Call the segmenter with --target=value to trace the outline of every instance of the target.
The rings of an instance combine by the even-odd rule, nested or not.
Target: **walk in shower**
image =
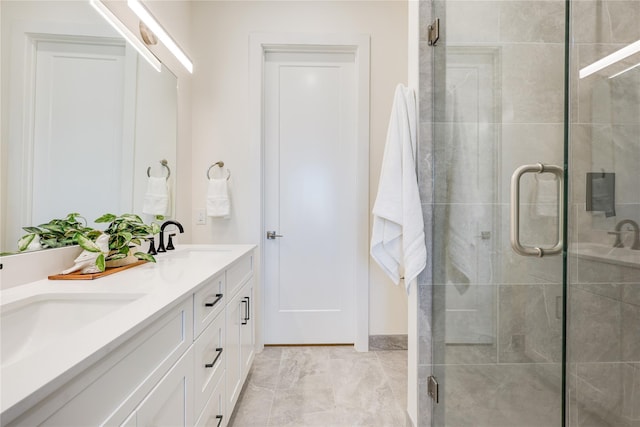
[[[432,320],[430,327],[419,326],[420,346],[419,426],[549,426],[640,427],[640,107],[640,0],[601,0],[533,1],[436,0],[420,4],[421,49],[420,114],[421,191],[427,211],[425,225],[433,231],[432,270],[421,277],[421,315]]]

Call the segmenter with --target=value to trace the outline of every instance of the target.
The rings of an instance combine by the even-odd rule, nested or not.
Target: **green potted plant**
[[[94,221],[97,223],[110,223],[104,231],[104,233],[109,235],[109,252],[105,259],[106,266],[116,266],[129,263],[129,260],[143,260],[151,262],[157,262],[152,255],[139,251],[132,250],[141,245],[143,240],[148,240],[156,234],[160,233],[160,228],[157,223],[145,224],[139,216],[134,214],[123,214],[119,216],[110,213],[106,213]],[[99,250],[96,245],[93,251]]]
[[[71,213],[62,219],[53,219],[46,223],[36,226],[22,227],[28,233],[21,237],[18,243],[18,251],[22,252],[33,246],[37,243],[41,249],[62,247],[79,244],[78,238],[84,243],[90,242],[96,239],[102,233],[99,231],[87,226],[85,218],[78,213]]]
[[[100,271],[104,271],[107,266],[115,267],[140,260],[156,262],[155,258],[151,255],[140,251],[131,251],[136,247],[141,245],[143,241],[149,239],[160,231],[158,223],[145,224],[139,216],[134,214],[123,214],[119,216],[108,213],[95,220],[96,223],[110,223],[105,230],[101,231],[87,226],[85,218],[77,213],[70,213],[63,219],[54,219],[45,224],[41,224],[36,227],[22,227],[28,234],[24,235],[18,242],[18,248],[20,252],[27,250],[35,242],[39,242],[40,248],[54,248],[73,245],[77,244],[86,251],[99,254],[95,259],[95,264]],[[108,235],[108,253],[102,253],[102,249],[94,242],[103,234]],[[78,220],[83,219],[84,224]]]

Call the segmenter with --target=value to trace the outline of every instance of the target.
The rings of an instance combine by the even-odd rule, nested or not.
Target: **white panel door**
[[[266,53],[264,74],[265,216],[264,244],[265,264],[265,344],[353,343],[355,339],[355,292],[357,259],[356,242],[357,224],[367,218],[357,218],[356,200],[357,136],[355,57],[354,53]],[[266,239],[266,231],[274,231],[283,237]]]
[[[72,42],[39,42],[36,53],[34,126],[33,133],[33,181],[32,224],[38,224],[71,212],[79,212],[91,221],[106,212],[120,212],[130,208],[131,192],[123,195],[121,182],[127,182],[126,188],[131,188],[131,171],[123,169],[123,150],[128,151],[132,147],[124,147],[125,69],[125,46]],[[92,199],[91,209],[87,209],[86,199]],[[73,187],[68,187],[67,182],[75,182]]]

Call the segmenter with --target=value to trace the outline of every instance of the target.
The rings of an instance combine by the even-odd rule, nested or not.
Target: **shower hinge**
[[[436,404],[439,403],[439,385],[435,377],[433,376],[429,376],[428,379],[428,394]]]
[[[436,18],[434,22],[430,25],[428,27],[428,45],[431,46],[435,46],[437,41],[439,40],[439,33],[440,33],[439,29],[440,25],[439,22],[439,18]]]

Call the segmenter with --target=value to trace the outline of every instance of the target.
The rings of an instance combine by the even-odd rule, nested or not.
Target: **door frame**
[[[264,82],[264,65],[267,52],[350,52],[355,54],[357,97],[357,162],[356,166],[357,189],[357,216],[363,219],[357,230],[357,256],[355,294],[355,332],[354,343],[356,351],[368,351],[369,329],[369,256],[368,252],[370,220],[369,207],[369,117],[370,105],[369,101],[370,61],[370,36],[365,34],[316,34],[254,33],[249,35],[249,81],[250,95],[249,104],[251,141],[254,147],[260,147],[260,178],[261,200],[259,248],[264,247],[265,237],[264,153],[264,102],[263,98]],[[264,298],[259,295],[262,300],[261,326],[257,328],[258,346],[263,348],[264,342],[262,328],[264,324]],[[260,275],[264,278],[265,264],[260,262]],[[262,285],[257,292],[262,293]]]

